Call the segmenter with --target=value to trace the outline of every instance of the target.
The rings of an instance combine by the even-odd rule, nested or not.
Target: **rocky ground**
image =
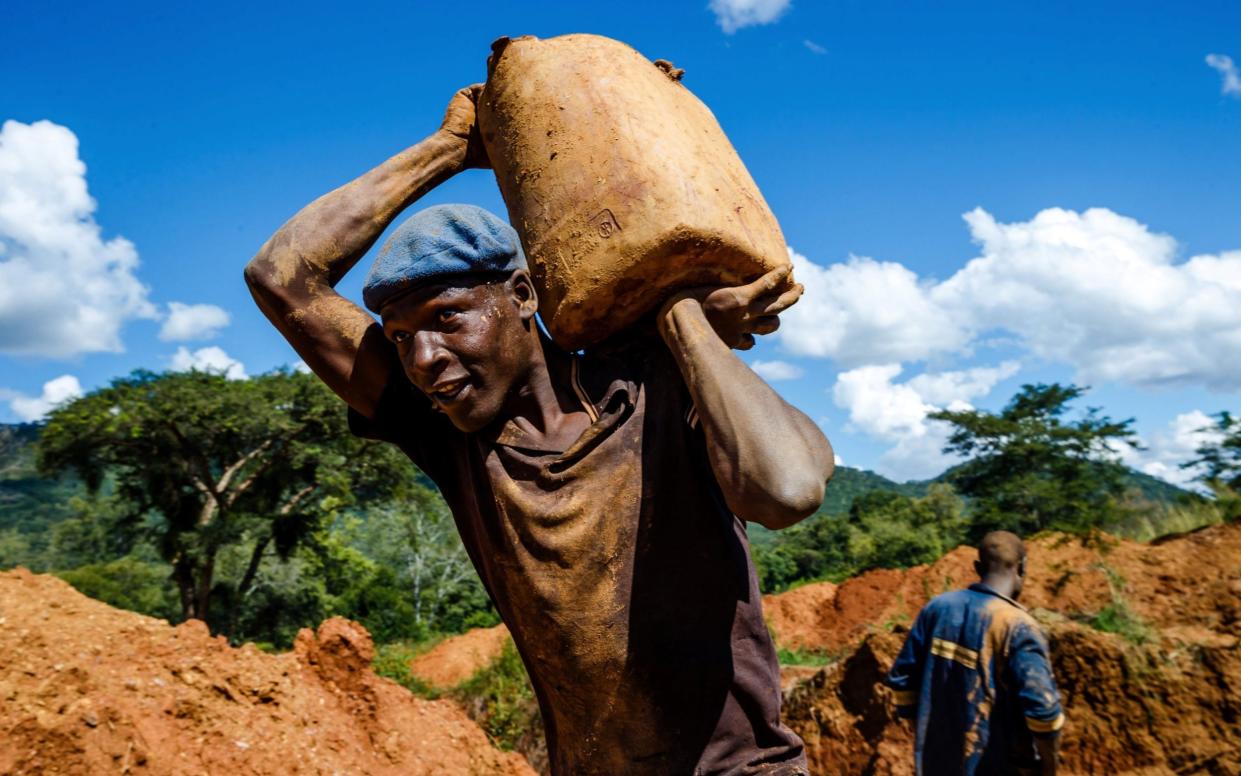
[[[0,574],[0,774],[276,774],[533,774],[521,756],[495,750],[480,729],[452,702],[422,700],[370,670],[374,646],[363,628],[340,618],[325,621],[315,633],[303,629],[292,653],[265,655],[252,647],[232,648],[195,620],[174,628],[163,621],[114,609],[82,596],[60,580],[19,570]]]

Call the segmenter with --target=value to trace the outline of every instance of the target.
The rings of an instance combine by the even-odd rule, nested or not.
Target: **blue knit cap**
[[[472,205],[455,204],[433,206],[417,213],[401,224],[385,243],[370,270],[363,287],[363,300],[367,308],[377,314],[386,302],[418,285],[448,277],[479,273],[508,272],[527,266],[517,233],[504,221],[488,211]]]

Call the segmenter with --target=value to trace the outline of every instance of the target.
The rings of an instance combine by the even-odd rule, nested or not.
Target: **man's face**
[[[485,427],[499,416],[519,380],[523,379],[529,366],[532,344],[527,322],[533,315],[533,304],[527,278],[522,274],[506,281],[480,282],[459,281],[417,289],[386,304],[381,311],[384,334],[396,347],[406,375],[460,431],[473,432]]]

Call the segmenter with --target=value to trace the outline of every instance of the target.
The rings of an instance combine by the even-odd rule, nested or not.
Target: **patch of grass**
[[[1150,542],[1165,536],[1188,533],[1207,526],[1225,522],[1241,513],[1236,508],[1236,495],[1221,489],[1213,499],[1194,494],[1173,503],[1163,504],[1141,503],[1137,505],[1128,505],[1119,521],[1105,528],[1109,533],[1125,538],[1142,542]]]
[[[414,657],[426,651],[429,646],[423,643],[392,642],[384,644],[376,645],[376,650],[372,665],[378,675],[391,679],[404,687],[414,694],[424,698],[435,699],[440,693],[434,688],[410,672],[409,663]]]
[[[909,614],[903,611],[899,611],[883,621],[878,628],[882,631],[893,631],[897,625],[908,625],[912,622]]]
[[[1154,633],[1150,626],[1139,616],[1131,610],[1123,598],[1118,598],[1087,621],[1097,630],[1117,634],[1134,645],[1142,645],[1152,640]]]
[[[507,751],[519,750],[525,742],[542,735],[542,724],[533,690],[519,655],[510,640],[505,646],[499,658],[451,691],[451,695],[465,706],[470,715],[484,730],[496,746]]]
[[[1110,604],[1086,620],[1089,625],[1099,631],[1113,633],[1136,645],[1147,643],[1153,639],[1155,632],[1139,615],[1130,608],[1124,596],[1127,583],[1123,575],[1103,562],[1090,566],[1103,572],[1107,580],[1112,600]]]
[[[797,666],[820,667],[827,665],[833,661],[832,656],[825,651],[809,649],[792,649],[785,647],[780,647],[777,654],[779,665],[784,666]]]

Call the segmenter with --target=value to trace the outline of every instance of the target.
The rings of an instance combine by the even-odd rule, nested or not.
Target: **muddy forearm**
[[[252,285],[277,293],[300,296],[303,289],[318,283],[334,286],[366,252],[397,215],[426,192],[461,169],[466,149],[460,140],[437,132],[347,184],[319,198],[302,209],[273,235],[249,264],[246,274]]]
[[[826,483],[833,471],[833,454],[827,439],[811,420],[788,404],[726,346],[712,328],[696,299],[684,299],[672,305],[663,315],[661,331],[678,364],[692,396],[707,439],[711,465],[731,510],[740,517],[774,528],[787,527],[814,512],[822,502]]]

